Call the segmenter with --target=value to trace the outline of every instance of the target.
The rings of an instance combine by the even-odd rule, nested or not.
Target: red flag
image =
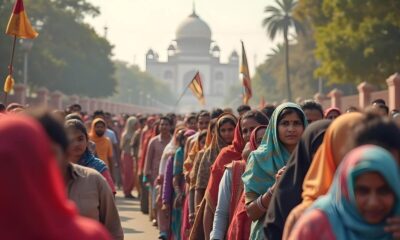
[[[252,96],[251,80],[248,65],[247,58],[245,50],[243,41],[241,42],[242,46],[242,61],[241,65],[240,72],[242,75],[242,82],[244,89],[243,100],[244,104],[248,104],[248,102]]]

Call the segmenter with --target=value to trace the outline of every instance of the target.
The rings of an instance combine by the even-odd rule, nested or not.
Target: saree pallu
[[[121,167],[123,188],[123,192],[125,196],[129,195],[133,189],[135,184],[134,167],[134,160],[130,153],[123,151],[121,154]]]
[[[249,239],[250,235],[251,227],[252,220],[247,216],[246,210],[245,199],[244,193],[243,193],[233,215],[232,221],[230,223],[228,230],[226,239],[233,240],[245,240]]]
[[[181,234],[181,238],[182,240],[186,240],[190,238],[189,237],[191,227],[189,223],[189,199],[190,198],[186,197],[182,211],[182,217]]]

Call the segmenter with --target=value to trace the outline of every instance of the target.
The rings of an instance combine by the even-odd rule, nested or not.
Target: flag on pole
[[[14,86],[14,82],[15,82],[12,76],[13,75],[8,75],[5,82],[4,87],[4,89],[3,89],[5,93],[9,93],[13,88]]]
[[[38,34],[32,27],[24,8],[23,0],[17,0],[14,6],[14,8],[8,23],[6,31],[6,34],[14,36],[20,38],[27,38],[31,39],[35,38],[39,35]]]
[[[202,105],[205,105],[205,100],[204,95],[201,78],[199,72],[197,72],[192,80],[189,85],[189,87],[193,93]]]
[[[242,47],[242,61],[240,69],[240,73],[242,74],[242,82],[244,89],[243,100],[244,104],[248,104],[248,102],[252,96],[252,92],[250,75],[248,65],[246,54],[243,41],[241,41]]]

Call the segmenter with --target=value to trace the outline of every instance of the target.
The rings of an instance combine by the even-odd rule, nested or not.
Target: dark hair
[[[252,108],[248,105],[240,105],[237,109],[237,111],[238,113],[244,111],[250,111],[251,109]]]
[[[200,117],[210,117],[210,113],[209,112],[205,110],[201,110],[197,115],[196,117],[196,121],[198,122]]]
[[[220,123],[219,124],[220,127],[225,124],[228,123],[232,124],[235,128],[236,124],[235,121],[231,118],[225,117],[227,118],[222,118]]]
[[[304,113],[299,110],[300,109],[290,107],[286,107],[288,108],[283,109],[279,115],[278,118],[277,123],[279,124],[283,118],[287,115],[294,113],[296,113],[300,119],[304,127],[305,122],[304,121]]]
[[[71,119],[67,121],[66,121],[64,125],[65,129],[73,128],[77,130],[78,130],[84,134],[87,140],[89,140],[89,139],[88,135],[87,130],[83,122],[79,120],[75,119]]]
[[[160,117],[160,122],[163,120],[168,122],[171,127],[173,125],[173,123],[172,119],[167,116],[162,116],[164,117]]]
[[[214,108],[211,112],[211,118],[217,118],[223,114],[225,112],[220,108]]]
[[[72,114],[68,114],[65,118],[65,122],[66,121],[73,119],[79,120],[82,121],[82,120],[81,116],[77,113],[70,113]]]
[[[36,111],[29,112],[28,115],[32,117],[38,121],[45,131],[47,135],[50,139],[51,141],[56,143],[61,146],[62,149],[65,153],[69,145],[69,142],[67,136],[63,127],[58,120],[53,117],[50,112],[40,110],[36,110]]]
[[[376,99],[372,101],[372,104],[386,105],[386,104],[385,100],[381,99]]]
[[[318,103],[312,100],[307,100],[305,101],[304,101],[302,105],[301,106],[301,107],[303,111],[308,110],[316,110],[320,112],[322,117],[324,116],[323,110],[321,105]]]
[[[76,103],[69,106],[70,111],[72,108],[79,108],[79,112],[80,111],[82,110],[82,106],[79,104]]]
[[[0,104],[0,113],[5,111],[6,109],[5,105],[1,103]]]
[[[353,148],[363,145],[369,144],[373,144],[384,148],[388,150],[396,149],[396,150],[400,151],[400,130],[393,121],[386,117],[382,117],[376,114],[372,113],[367,113],[364,117],[363,121],[359,124],[355,128],[353,133],[352,144],[348,144]]]
[[[264,107],[261,111],[270,119],[271,119],[272,115],[276,108],[274,105],[268,105]]]
[[[196,115],[191,114],[186,117],[186,122],[190,122],[191,120],[195,120],[196,122]]]
[[[244,119],[249,119],[249,118],[253,119],[258,123],[262,125],[267,125],[269,124],[269,120],[267,116],[263,113],[257,110],[251,110],[247,112],[242,116],[241,121],[246,120]]]
[[[96,110],[93,114],[93,119],[97,118],[96,117],[96,116],[100,116],[105,117],[105,115],[104,111],[100,110]]]
[[[143,125],[146,123],[147,119],[148,118],[142,117],[139,118],[139,122],[142,126]]]

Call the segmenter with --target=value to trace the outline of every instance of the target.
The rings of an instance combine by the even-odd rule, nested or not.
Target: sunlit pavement
[[[122,192],[118,191],[116,198],[118,210],[119,212],[122,225],[125,236],[124,240],[152,240],[158,238],[158,230],[150,223],[148,215],[141,214],[140,207],[140,203],[138,199],[125,199]]]

